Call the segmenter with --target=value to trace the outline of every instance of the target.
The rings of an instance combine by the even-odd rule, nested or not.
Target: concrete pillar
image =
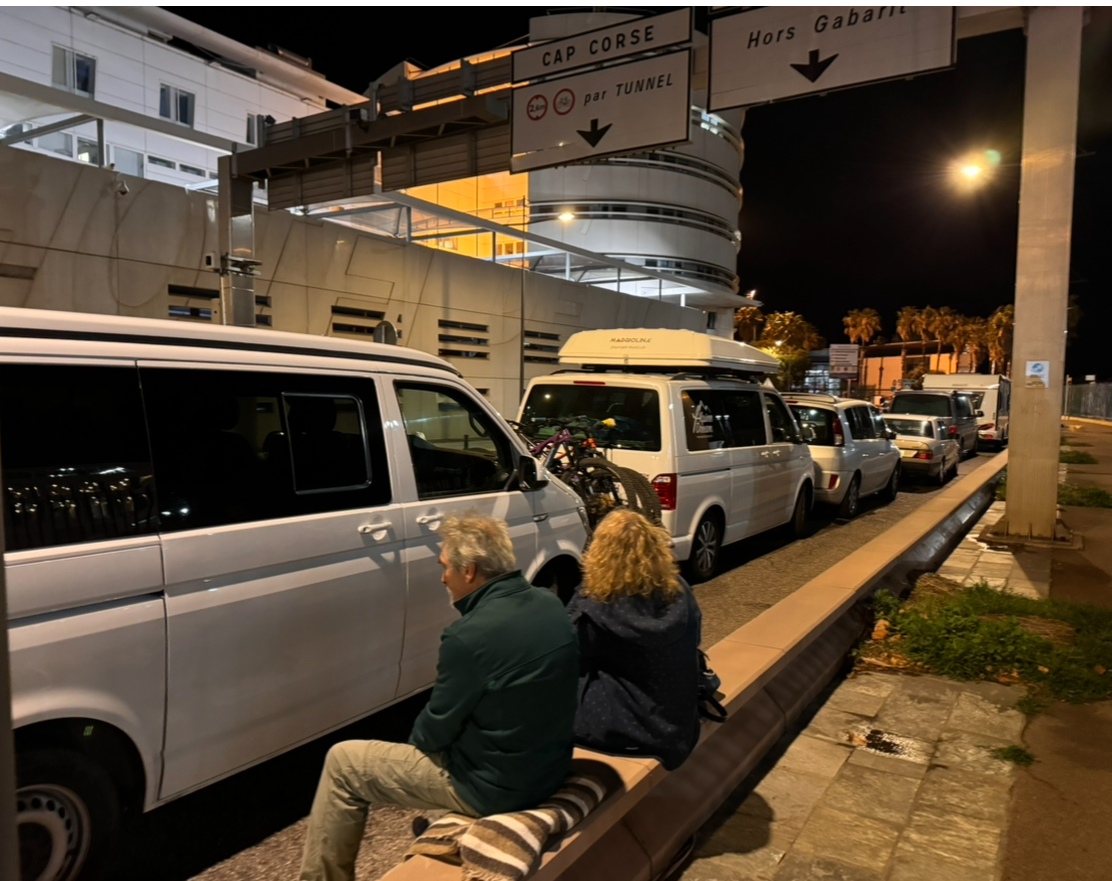
[[[11,711],[11,685],[4,568],[2,564],[4,548],[3,510],[0,506],[0,878],[19,878],[19,867],[15,815],[15,792],[16,786]]]
[[[254,259],[253,195],[252,181],[234,177],[232,170],[233,155],[218,158],[219,192],[218,229],[220,257],[221,299],[221,323],[255,327],[254,275],[259,262]]]
[[[1029,14],[1028,25],[1012,374],[1014,389],[1010,428],[1010,456],[1005,520],[1007,535],[1052,539],[1055,533],[1058,464],[1064,366],[1083,8],[1079,7],[1034,7]]]

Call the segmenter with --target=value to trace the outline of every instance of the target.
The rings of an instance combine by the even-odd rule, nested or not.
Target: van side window
[[[851,435],[856,440],[874,439],[878,436],[866,406],[851,406],[844,411],[849,420]]]
[[[385,450],[374,385],[370,379],[225,370],[144,368],[140,371],[159,488],[159,510],[163,531],[203,528],[323,512],[371,507],[387,503],[391,496]]]
[[[65,545],[157,533],[159,528],[152,469],[137,371],[134,367],[115,367],[0,364],[0,447],[2,451],[5,542],[8,551]]]
[[[721,449],[730,445],[730,439],[722,408],[722,397],[720,392],[703,389],[694,389],[681,392],[684,417],[685,431],[688,451],[692,452]]]
[[[752,391],[723,391],[722,394],[726,416],[732,440],[732,446],[736,447],[759,446],[767,443],[765,422],[759,393]]]
[[[764,394],[766,409],[768,414],[771,431],[771,443],[786,443],[793,442],[797,437],[796,426],[786,407],[778,396]]]
[[[873,424],[875,437],[883,439],[887,439],[887,434],[888,428],[880,411],[871,406],[868,408]]]
[[[970,399],[964,395],[955,395],[957,417],[970,417],[974,414],[970,404]]]
[[[420,500],[462,495],[499,492],[505,489],[515,465],[510,442],[485,410],[461,390],[433,384],[398,382],[395,386],[407,438]]]

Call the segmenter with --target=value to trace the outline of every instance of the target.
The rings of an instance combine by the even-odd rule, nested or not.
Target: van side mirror
[[[520,491],[533,491],[541,489],[549,483],[548,478],[542,478],[539,473],[537,461],[530,456],[521,456],[518,461],[514,476],[511,480],[511,488],[515,482]]]
[[[983,410],[976,410],[975,412],[975,416],[979,418],[984,417],[984,414],[985,415]]]
[[[885,431],[886,435],[889,440],[895,440],[897,437],[897,432],[891,428],[887,428]]]

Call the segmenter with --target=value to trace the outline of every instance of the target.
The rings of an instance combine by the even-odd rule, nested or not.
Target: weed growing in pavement
[[[1085,465],[1097,464],[1098,460],[1091,454],[1085,451],[1064,450],[1060,451],[1059,461],[1064,464]]]
[[[1028,717],[1033,717],[1042,713],[1046,709],[1047,703],[1031,693],[1020,698],[1015,704],[1015,708]]]
[[[993,749],[992,753],[994,757],[1002,761],[1008,761],[1018,765],[1029,766],[1034,763],[1035,759],[1034,755],[1024,747],[1016,745]]]
[[[960,680],[986,679],[1006,683],[1023,683],[1031,687],[1038,701],[1043,695],[1075,702],[1112,698],[1112,631],[1112,609],[1052,600],[1036,600],[996,590],[982,583],[967,588],[934,576],[925,576],[905,603],[883,591],[874,598],[876,622],[871,639],[857,652],[862,665],[925,671]]]
[[[1064,506],[1107,508],[1112,508],[1112,494],[1100,487],[1086,487],[1063,483],[1058,486],[1058,504]],[[995,496],[996,501],[1006,501],[1007,495],[1006,474],[997,484]]]
[[[1062,446],[1083,447],[1090,447],[1093,445],[1086,442],[1074,440],[1068,437],[1062,436],[1060,443]]]

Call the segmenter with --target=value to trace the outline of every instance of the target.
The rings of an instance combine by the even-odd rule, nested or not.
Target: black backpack
[[[709,667],[706,654],[701,649],[698,651],[699,663],[698,699],[698,710],[701,717],[720,723],[725,721],[728,715],[727,711],[717,698],[716,694],[721,686],[720,677]]]

